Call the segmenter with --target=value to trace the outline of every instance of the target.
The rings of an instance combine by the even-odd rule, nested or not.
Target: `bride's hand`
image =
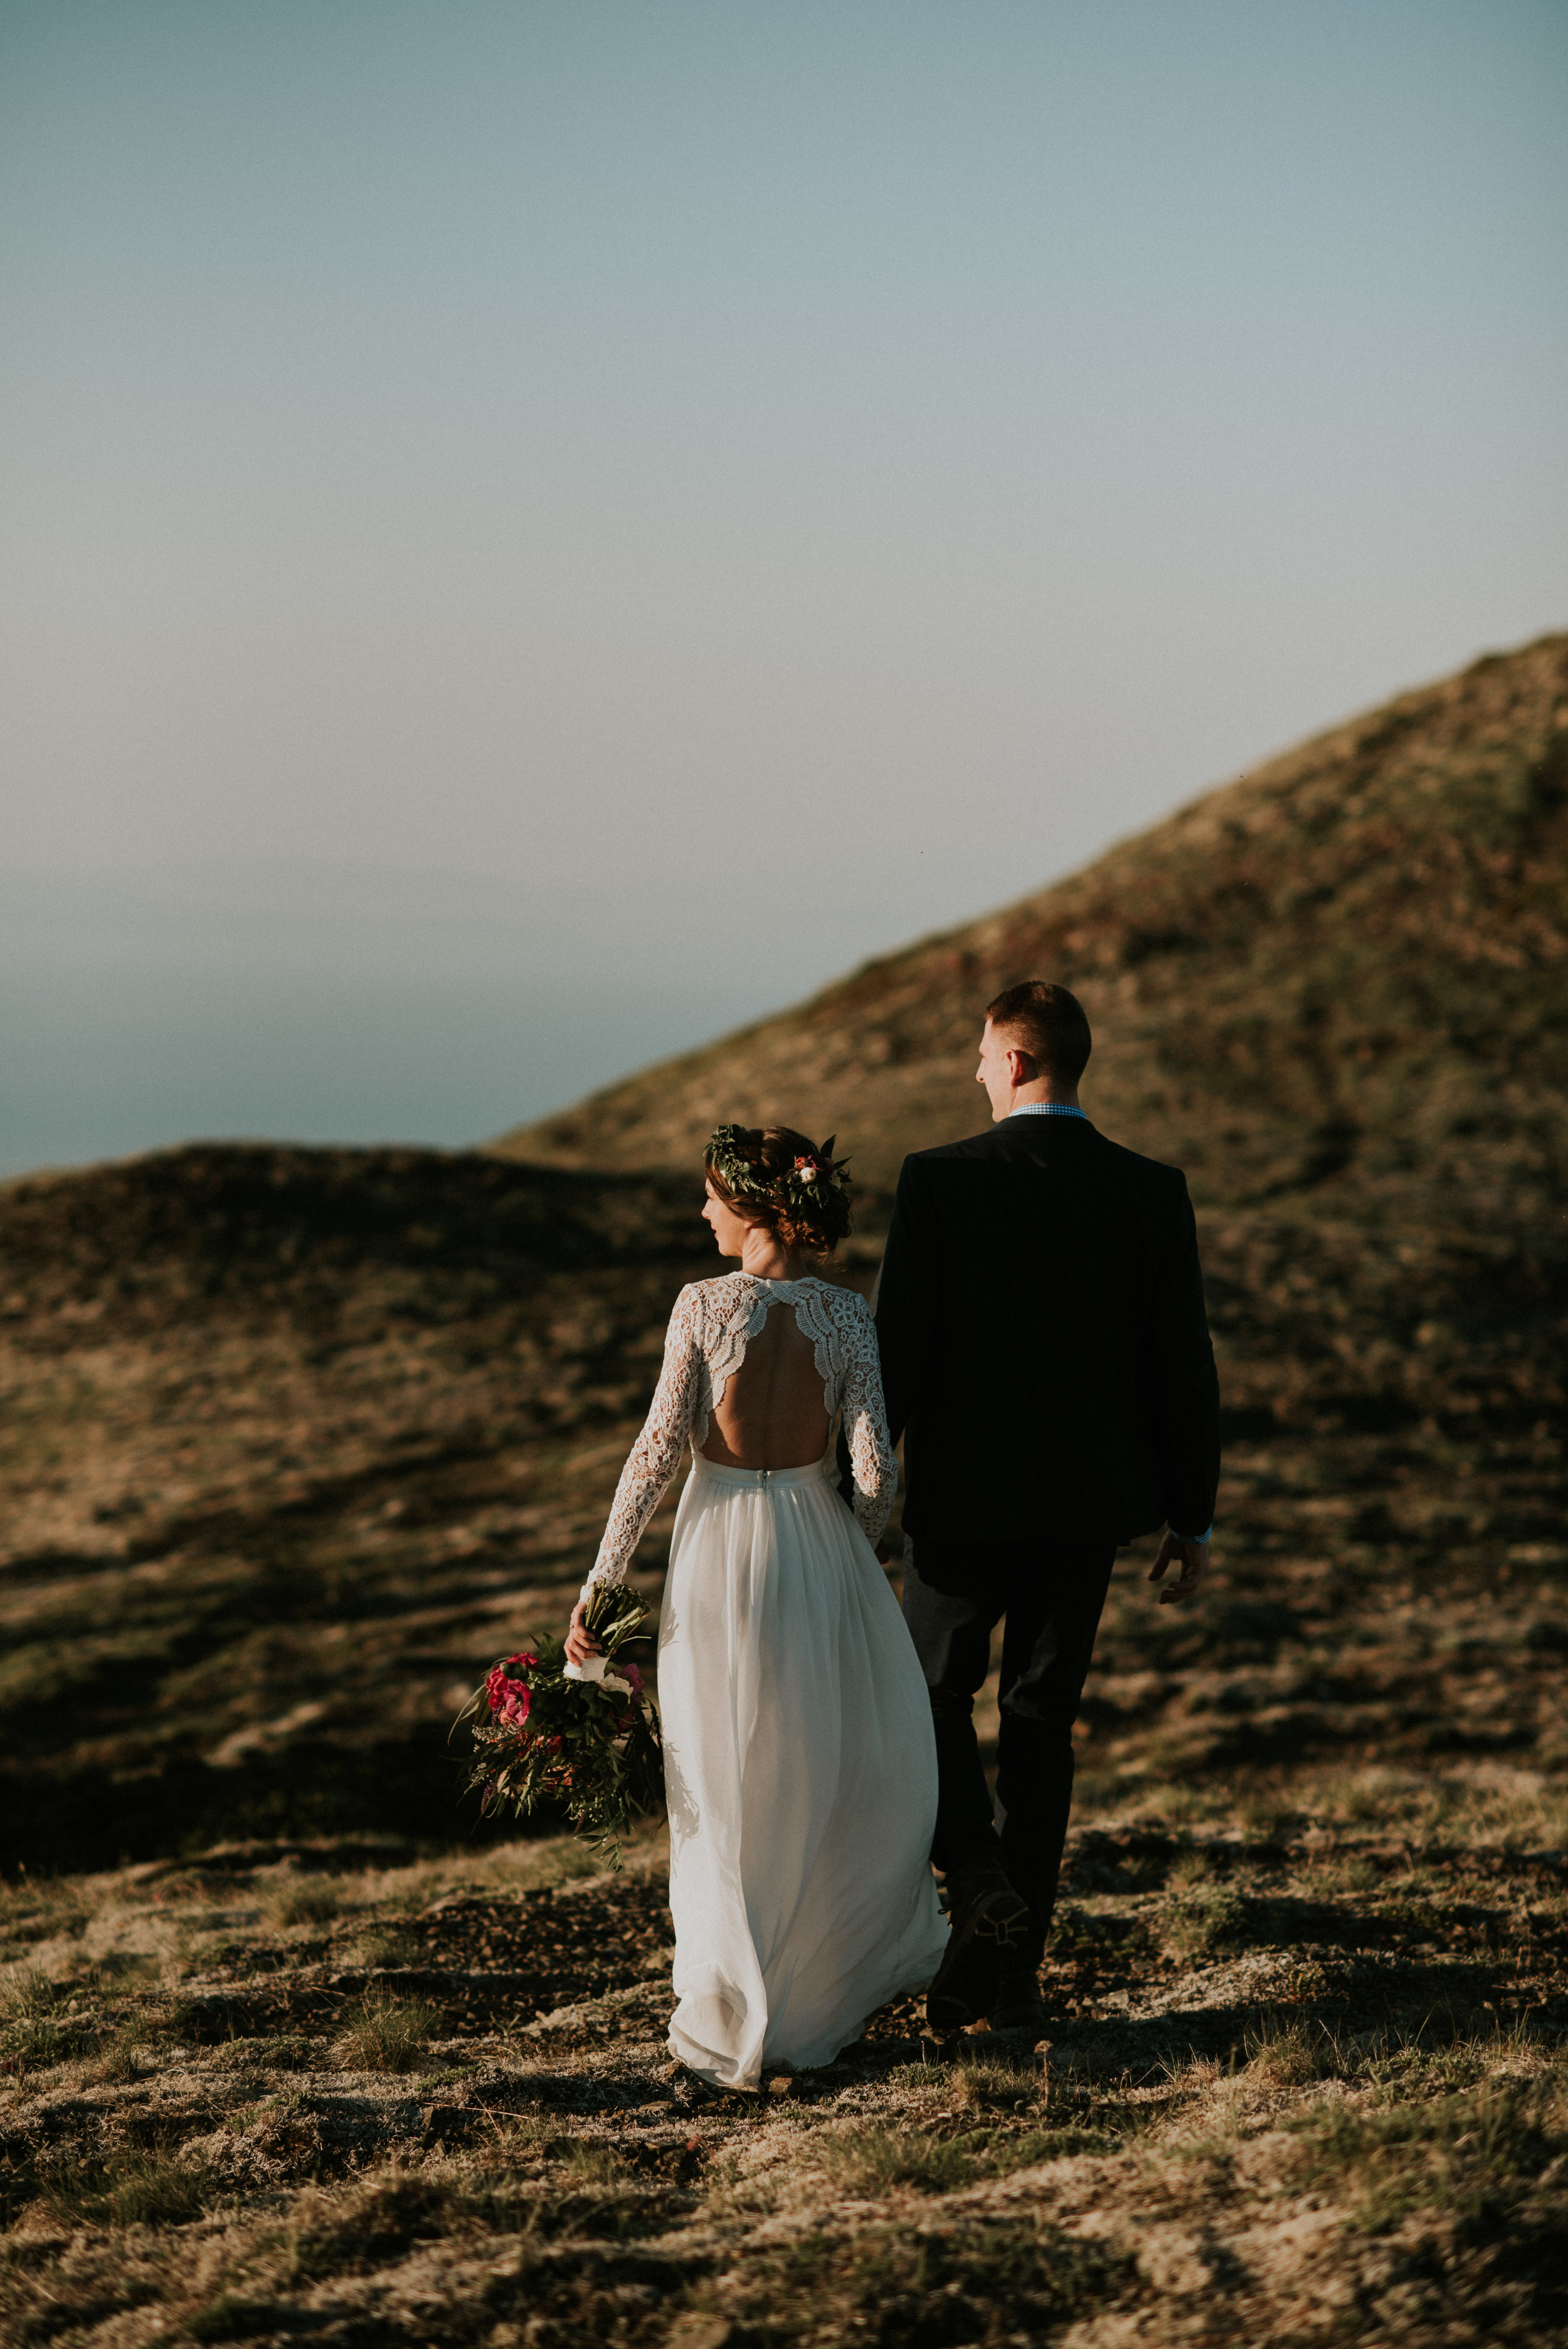
[[[565,1644],[568,1661],[580,1666],[592,1656],[602,1652],[602,1644],[586,1627],[584,1621],[587,1601],[580,1599],[573,1612]]]

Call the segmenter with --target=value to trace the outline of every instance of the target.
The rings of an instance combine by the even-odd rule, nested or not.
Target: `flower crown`
[[[835,1160],[832,1155],[836,1135],[809,1154],[799,1154],[781,1175],[765,1179],[742,1154],[739,1144],[743,1129],[730,1123],[714,1129],[706,1154],[708,1164],[735,1198],[748,1198],[799,1212],[820,1205],[830,1192],[844,1196],[851,1180],[847,1174],[848,1159]]]

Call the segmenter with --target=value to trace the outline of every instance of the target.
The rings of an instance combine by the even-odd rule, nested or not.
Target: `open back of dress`
[[[792,1299],[767,1299],[764,1327],[748,1335],[744,1353],[711,1413],[707,1436],[698,1448],[705,1459],[720,1465],[773,1471],[808,1465],[823,1459],[830,1431],[831,1406],[817,1361],[815,1338],[802,1328]]]

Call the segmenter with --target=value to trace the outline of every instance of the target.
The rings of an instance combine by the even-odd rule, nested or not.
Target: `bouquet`
[[[476,1749],[464,1792],[479,1789],[485,1817],[508,1807],[521,1818],[549,1801],[564,1805],[576,1832],[608,1850],[613,1868],[620,1865],[619,1841],[640,1816],[663,1806],[663,1752],[657,1716],[637,1666],[620,1653],[647,1619],[646,1604],[624,1585],[599,1585],[590,1594],[584,1622],[604,1649],[579,1667],[567,1661],[563,1643],[551,1637],[537,1638],[531,1649],[498,1661],[459,1714],[454,1729],[469,1721]]]

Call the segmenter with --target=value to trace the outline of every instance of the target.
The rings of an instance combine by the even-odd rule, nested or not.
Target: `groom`
[[[988,1006],[976,1072],[992,1105],[992,1131],[904,1160],[886,1250],[876,1317],[891,1433],[906,1441],[904,1612],[931,1691],[939,1764],[939,1806],[932,1858],[945,1876],[951,1927],[947,1953],[926,2002],[931,2028],[944,2033],[986,2016],[995,2031],[1044,2033],[1037,1974],[1054,1905],[1073,1784],[1072,1730],[1118,1547],[1166,1526],[1150,1580],[1180,1568],[1161,1600],[1185,1600],[1201,1586],[1218,1478],[1218,1392],[1191,1208],[1181,1172],[1111,1143],[1084,1116],[1076,1091],[1092,1045],[1084,1009],[1067,988],[1031,980],[1007,988]],[[971,1713],[987,1672],[992,1630],[1005,1617],[995,1804],[986,1788]]]

